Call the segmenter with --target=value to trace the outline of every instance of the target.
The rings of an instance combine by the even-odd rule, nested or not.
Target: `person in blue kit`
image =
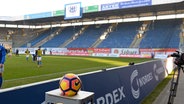
[[[4,70],[4,64],[6,56],[6,49],[2,46],[4,45],[0,45],[0,89],[2,87],[3,79],[2,75]]]

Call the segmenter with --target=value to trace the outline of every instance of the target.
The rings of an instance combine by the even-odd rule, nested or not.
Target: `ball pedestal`
[[[77,95],[70,97],[65,96],[61,95],[61,93],[60,89],[54,89],[56,90],[49,91],[45,93],[45,104],[89,104],[87,103],[93,104],[94,102],[94,93],[92,92],[83,91],[79,91]]]

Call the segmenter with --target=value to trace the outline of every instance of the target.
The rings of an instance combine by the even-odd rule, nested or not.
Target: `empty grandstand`
[[[150,5],[150,1],[144,1],[149,5],[144,7],[138,7],[127,9],[129,10],[123,9],[111,10],[106,10],[104,6],[100,12],[93,11],[88,13],[84,13],[82,19],[78,18],[76,19],[64,20],[63,14],[58,14],[62,16],[45,17],[29,19],[25,18],[25,20],[15,20],[14,22],[6,21],[1,21],[1,24],[7,24],[1,27],[1,35],[8,35],[6,36],[2,36],[1,41],[5,43],[7,40],[13,45],[7,46],[12,48],[25,47],[30,47],[34,48],[39,46],[57,48],[88,48],[92,47],[103,48],[178,48],[182,45],[183,31],[182,27],[183,22],[182,18],[183,8],[183,2],[176,1],[172,5],[168,4],[161,3],[161,7],[153,3],[151,7]],[[145,31],[140,30],[146,22],[147,22]],[[125,5],[123,1],[120,5]],[[14,28],[13,24],[17,25]],[[158,10],[154,11],[156,7]],[[130,2],[124,2],[126,3],[132,3]]]
[[[21,39],[24,43],[25,44],[20,47],[27,47],[28,42],[31,45],[28,47],[37,47],[42,45],[44,47],[61,47],[64,43],[67,44],[63,47],[72,48],[87,48],[92,47],[92,46],[96,41],[101,40],[101,42],[95,47],[102,48],[130,48],[132,42],[136,39],[137,39],[141,38],[140,43],[134,48],[179,48],[180,40],[180,35],[182,31],[182,19],[172,19],[168,20],[155,20],[150,22],[149,28],[146,29],[143,34],[139,37],[139,29],[143,24],[143,22],[129,22],[119,23],[113,27],[114,28],[109,31],[108,32],[109,26],[113,25],[111,24],[88,25],[83,32],[82,30],[84,26],[72,26],[61,29],[57,27],[55,28],[50,29],[42,30],[42,32],[30,32],[34,34],[29,34],[25,35],[25,33],[18,32],[13,36],[12,37],[16,40],[12,40],[14,44],[20,44],[20,40],[18,39]],[[105,38],[101,38],[104,34],[106,32]],[[2,35],[7,33],[4,33],[2,30]],[[69,40],[71,41],[67,43],[68,44],[65,43]],[[28,36],[30,37],[35,36],[32,38],[28,38]],[[27,40],[24,39],[26,36]],[[33,30],[31,31],[35,31],[37,30]],[[39,44],[37,43],[42,42]],[[14,45],[17,46],[19,45]]]
[[[81,28],[81,26],[78,26],[74,27],[67,27],[63,29],[61,29],[63,30],[57,33],[57,34],[53,36],[53,38],[49,40],[42,45],[44,47],[58,47],[66,41],[71,38],[72,38],[73,35],[78,32]]]
[[[179,40],[180,36],[179,35],[181,31],[181,27],[182,21],[181,19],[177,20],[179,19],[176,19],[172,20],[166,20],[152,21],[151,25],[144,35],[146,36],[143,36],[143,40],[141,42],[139,47],[142,48],[179,48],[180,38]]]
[[[138,31],[138,29],[141,25],[141,22],[131,22],[129,23],[121,23],[117,24],[117,25],[109,34],[102,42],[98,47],[101,48],[110,48],[108,47],[113,48],[129,48],[129,47],[133,40],[135,38]]]
[[[92,25],[88,26],[88,27],[82,34],[81,33],[79,37],[75,39],[67,46],[65,47],[72,48],[78,48],[76,47],[81,48],[87,48],[91,47],[91,46],[100,36],[100,34],[101,36],[103,32],[108,28],[109,24],[104,24],[102,25]]]

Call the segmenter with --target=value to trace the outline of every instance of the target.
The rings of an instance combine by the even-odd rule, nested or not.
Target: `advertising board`
[[[82,90],[87,91],[94,92],[95,96],[94,100],[95,104],[139,104],[158,84],[158,83],[164,79],[167,73],[163,65],[161,60],[157,60],[159,61],[155,61],[124,67],[118,67],[92,73],[82,74],[84,75],[79,75],[80,78],[82,82]],[[4,89],[7,91],[0,90],[0,94],[1,102],[3,104],[15,104],[13,103],[20,104],[44,104],[45,96],[45,92],[60,88],[59,87],[59,79],[55,80],[39,84],[30,85],[26,85],[26,87],[21,86],[13,88],[9,90]]]

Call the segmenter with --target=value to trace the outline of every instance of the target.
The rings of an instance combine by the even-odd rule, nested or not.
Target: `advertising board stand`
[[[94,93],[92,92],[83,91],[79,91],[77,95],[73,96],[70,97],[61,95],[61,93],[60,89],[54,89],[56,90],[52,90],[45,93],[45,104],[93,104],[94,102]]]

